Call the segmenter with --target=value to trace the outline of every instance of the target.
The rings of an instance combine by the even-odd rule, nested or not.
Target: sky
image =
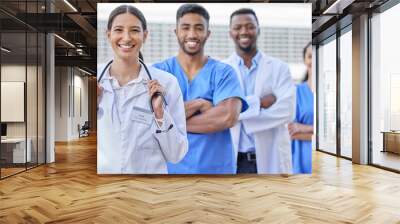
[[[261,26],[296,27],[311,28],[311,3],[199,3],[207,9],[210,15],[210,24],[228,25],[230,14],[237,9],[245,7],[248,8],[252,8],[256,13]],[[154,22],[161,23],[175,23],[176,11],[182,3],[130,3],[142,11],[148,23]],[[122,3],[97,3],[98,19],[107,20],[111,11]]]

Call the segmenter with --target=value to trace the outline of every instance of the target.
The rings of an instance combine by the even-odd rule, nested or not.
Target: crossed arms
[[[204,99],[200,98],[185,102],[185,110],[187,125],[187,131],[194,133],[208,133],[215,132],[233,127],[236,123],[242,106],[240,98],[228,98],[214,107],[211,102]],[[288,125],[289,133],[292,139],[312,141],[313,126],[293,122]],[[276,101],[276,96],[273,94],[268,94],[260,99],[260,107],[266,109],[273,105]]]
[[[238,119],[242,107],[242,103],[239,98],[233,97],[235,98],[229,98],[222,101],[215,106],[212,105],[212,103],[204,99],[197,99],[185,102],[186,123],[187,131],[194,133],[210,133],[219,131],[233,127],[236,123]]]
[[[214,107],[210,101],[201,98],[185,102],[185,108],[187,131],[194,133],[208,133],[220,131],[234,126],[238,120],[239,115],[241,111],[242,106],[242,102],[239,98],[233,97],[224,100],[215,106]],[[262,108],[267,108],[273,104],[276,100],[274,95],[270,94],[262,98],[260,102]]]

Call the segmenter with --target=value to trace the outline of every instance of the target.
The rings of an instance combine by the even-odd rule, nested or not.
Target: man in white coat
[[[231,14],[230,21],[230,35],[235,44],[235,51],[225,62],[229,64],[235,69],[249,105],[249,109],[245,112],[240,114],[239,121],[231,130],[232,139],[234,147],[237,153],[237,173],[282,174],[288,174],[292,173],[291,157],[291,144],[287,126],[289,122],[293,121],[295,110],[295,86],[290,73],[288,65],[280,60],[271,57],[261,52],[257,48],[257,38],[260,32],[257,16],[253,10],[244,8],[237,10]]]

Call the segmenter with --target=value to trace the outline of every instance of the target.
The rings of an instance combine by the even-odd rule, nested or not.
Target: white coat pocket
[[[138,150],[143,149],[153,149],[158,148],[158,143],[153,134],[154,133],[153,120],[153,114],[148,110],[144,108],[134,106],[132,112],[131,119],[134,123],[133,124],[133,131],[137,133],[134,134],[137,136],[137,148]]]
[[[153,115],[149,110],[142,108],[138,107],[134,106],[136,107],[133,107],[133,110],[131,119],[135,121],[149,125],[151,125],[151,124],[153,120]]]

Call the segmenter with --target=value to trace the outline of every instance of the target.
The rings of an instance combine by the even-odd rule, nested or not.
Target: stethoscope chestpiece
[[[157,129],[156,131],[157,135],[158,133],[167,132],[173,128],[173,124],[169,124],[171,125],[165,130]]]

